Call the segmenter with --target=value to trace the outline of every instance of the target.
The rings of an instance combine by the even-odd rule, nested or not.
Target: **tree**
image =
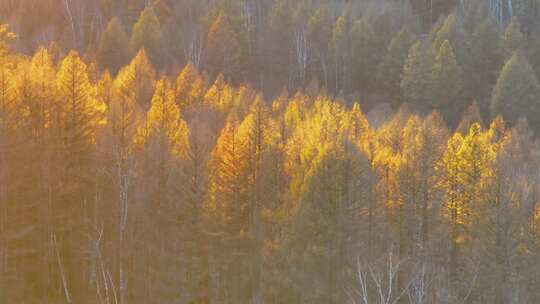
[[[472,51],[471,53],[473,57],[471,65],[472,77],[471,86],[475,87],[474,94],[482,113],[489,113],[489,107],[492,87],[494,86],[503,63],[500,45],[500,35],[495,23],[491,18],[488,18],[477,26],[472,35]]]
[[[514,124],[520,116],[526,117],[534,128],[538,128],[540,124],[540,109],[538,97],[538,93],[540,89],[538,81],[534,71],[523,55],[518,52],[513,55],[506,63],[502,69],[496,84],[493,90],[491,102],[491,114],[493,118],[500,113],[509,124]]]
[[[507,60],[517,51],[521,52],[525,50],[526,43],[527,43],[525,35],[521,32],[519,21],[514,17],[511,22],[507,26],[501,41],[501,48],[503,55],[504,59]]]
[[[142,49],[146,50],[152,62],[160,67],[163,62],[161,46],[162,41],[161,26],[158,18],[156,15],[152,6],[148,6],[142,11],[140,16],[136,23],[134,24],[131,37],[130,44],[132,52],[138,52]]]
[[[143,110],[147,110],[150,106],[154,90],[156,73],[154,68],[148,59],[145,49],[141,49],[135,57],[134,57],[129,65],[121,69],[116,78],[115,83],[120,98],[135,100]]]
[[[212,78],[216,77],[218,74],[222,73],[227,80],[237,81],[242,79],[240,62],[241,48],[236,34],[233,30],[227,17],[223,12],[220,12],[212,23],[208,31],[207,44],[207,55],[206,53],[207,62],[206,66],[209,71]]]
[[[181,281],[183,274],[181,261],[176,256],[181,248],[178,238],[180,234],[182,225],[179,221],[181,215],[179,207],[182,202],[174,198],[179,196],[176,181],[181,163],[185,160],[189,146],[189,131],[186,123],[181,117],[180,110],[174,101],[174,92],[169,79],[163,78],[157,82],[151,106],[147,113],[145,124],[139,128],[135,141],[142,155],[144,175],[150,178],[145,185],[141,186],[142,204],[142,212],[148,214],[141,219],[140,228],[138,237],[147,242],[137,242],[135,248],[141,252],[140,260],[143,271],[139,272],[136,280],[143,280],[142,289],[135,292],[147,300],[154,299],[161,301],[172,301],[181,297],[177,284]]]
[[[349,37],[351,24],[350,17],[344,14],[339,16],[335,22],[332,33],[331,44],[331,52],[333,56],[333,67],[334,89],[334,93],[337,94],[347,88],[349,79],[350,71],[347,67],[347,63],[350,55],[349,53],[350,47]]]
[[[195,67],[192,63],[188,63],[180,73],[176,79],[175,92],[175,100],[178,106],[183,110],[201,110],[203,95],[205,88],[205,79]]]
[[[288,279],[291,283],[293,299],[298,302],[321,303],[342,303],[347,297],[345,291],[352,280],[347,270],[354,265],[355,261],[353,252],[359,238],[354,231],[358,231],[361,222],[357,213],[350,211],[365,207],[365,203],[362,199],[365,190],[366,168],[367,164],[361,154],[353,148],[342,155],[343,151],[322,151],[311,164],[302,184],[299,200],[287,224],[285,237],[286,258],[289,265],[294,267],[289,268]],[[307,289],[313,290],[309,294],[302,291]]]
[[[377,75],[377,81],[388,94],[388,96],[393,99],[390,101],[393,105],[397,105],[401,100],[401,91],[400,86],[401,80],[400,76],[407,58],[409,50],[415,42],[415,37],[408,28],[403,28],[396,34],[390,43],[386,54],[378,68]]]
[[[3,65],[5,63],[3,62],[10,51],[10,47],[11,43],[17,36],[12,32],[10,32],[7,24],[0,24],[0,62],[1,60]]]
[[[215,292],[215,300],[225,302],[247,301],[250,296],[249,282],[250,264],[251,258],[248,254],[249,243],[247,234],[250,229],[251,213],[249,202],[248,150],[246,144],[246,138],[239,136],[238,131],[239,124],[235,115],[231,114],[217,141],[210,158],[209,193],[209,199],[206,206],[206,217],[208,221],[208,228],[214,237],[210,240],[212,244],[211,251],[211,271],[219,273],[212,282]]]
[[[462,70],[458,65],[451,46],[448,40],[445,40],[441,46],[437,55],[433,69],[434,89],[433,101],[437,104],[438,109],[445,117],[447,122],[451,125],[457,124],[460,116],[465,109],[465,102],[463,101],[462,90]]]
[[[422,41],[418,41],[411,47],[401,75],[401,85],[402,93],[404,97],[404,101],[410,103],[411,106],[422,113],[427,113],[434,108],[434,103],[432,99],[433,93],[433,74],[432,70],[434,58],[432,51],[428,44]]]
[[[112,74],[115,74],[128,62],[130,53],[129,44],[129,39],[119,18],[113,17],[109,22],[105,31],[101,36],[96,56],[97,57],[97,61],[101,68],[109,69]]]
[[[50,197],[51,211],[54,217],[52,235],[56,253],[59,257],[60,281],[67,301],[77,301],[87,297],[89,282],[80,276],[81,267],[89,267],[82,255],[81,248],[88,248],[84,238],[88,214],[85,207],[86,203],[93,202],[91,194],[92,184],[94,180],[92,167],[93,163],[93,149],[98,127],[104,123],[103,115],[107,107],[97,100],[95,94],[95,89],[90,82],[86,64],[81,60],[76,52],[72,50],[62,61],[57,75],[56,82],[58,97],[58,103],[52,115],[54,152],[55,157],[51,161],[53,181]]]
[[[492,143],[491,133],[483,131],[479,124],[473,124],[465,136],[455,133],[448,142],[447,148],[437,166],[440,177],[438,186],[443,192],[443,201],[450,226],[449,229],[450,251],[448,261],[452,280],[457,279],[457,273],[463,273],[460,269],[463,247],[471,243],[471,228],[473,224],[474,208],[481,200],[484,194],[485,188],[493,170],[493,164],[496,154],[495,147]]]
[[[353,67],[352,75],[356,80],[356,84],[360,89],[362,96],[366,96],[373,86],[375,79],[371,73],[376,70],[381,59],[380,52],[376,52],[377,46],[377,36],[372,26],[367,18],[363,18],[354,24],[351,30],[351,38],[353,45],[351,46],[353,51],[352,63]]]

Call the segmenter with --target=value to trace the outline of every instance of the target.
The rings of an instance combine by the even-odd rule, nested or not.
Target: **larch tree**
[[[0,24],[0,62],[1,60],[3,65],[7,55],[9,54],[12,41],[17,37],[15,33],[11,32],[7,24]]]
[[[119,98],[135,100],[143,110],[148,110],[151,104],[151,100],[153,95],[156,76],[156,72],[152,64],[149,60],[144,49],[141,49],[135,57],[134,57],[129,65],[121,69],[117,76],[117,79],[122,79],[116,81],[117,91]]]
[[[356,210],[366,206],[362,200],[366,176],[367,162],[356,149],[352,148],[343,155],[343,150],[323,150],[311,163],[303,182],[298,202],[285,229],[284,240],[286,259],[290,270],[287,277],[291,290],[290,301],[317,303],[342,303],[347,297],[345,290],[352,279],[347,269],[356,263],[353,252],[358,244],[359,239],[358,234],[361,221]],[[309,294],[301,291],[307,289],[313,290]]]
[[[471,242],[471,226],[474,222],[472,214],[483,195],[487,182],[493,171],[492,165],[495,158],[495,152],[490,133],[482,130],[479,124],[473,124],[467,134],[463,136],[459,133],[455,133],[448,142],[447,148],[437,166],[440,177],[438,185],[443,192],[443,200],[449,225],[450,251],[448,261],[452,279],[456,279],[462,264],[463,249]]]
[[[56,157],[52,161],[54,167],[52,175],[54,179],[50,203],[52,207],[53,225],[52,236],[55,251],[60,260],[59,265],[59,277],[66,302],[84,299],[87,295],[89,284],[80,274],[80,267],[87,269],[90,265],[80,252],[88,245],[85,235],[89,218],[91,207],[95,202],[92,198],[91,186],[94,182],[92,166],[94,157],[93,145],[98,127],[104,123],[104,112],[107,107],[96,99],[94,86],[90,82],[86,64],[81,60],[76,52],[72,51],[61,61],[56,80],[58,103],[53,114],[54,119],[52,123],[54,130],[52,135]]]
[[[250,271],[252,275],[252,288],[251,301],[255,303],[259,302],[263,300],[263,276],[267,274],[265,269],[264,253],[266,238],[265,232],[269,230],[263,216],[264,213],[276,208],[276,202],[280,193],[277,193],[278,185],[274,184],[275,180],[272,178],[275,174],[279,174],[279,167],[271,166],[266,165],[267,161],[272,158],[275,151],[274,146],[278,139],[278,134],[274,123],[271,118],[269,110],[261,96],[257,96],[255,101],[250,107],[248,114],[239,127],[238,133],[241,138],[245,138],[245,143],[247,151],[247,158],[248,164],[247,173],[249,181],[248,208],[250,219],[248,229],[250,239],[253,243],[252,248]],[[278,172],[274,172],[276,168]]]
[[[46,130],[46,125],[50,123],[51,115],[51,111],[55,103],[56,93],[56,69],[50,52],[44,48],[40,48],[34,55],[31,62],[30,71],[31,79],[30,77],[31,88],[34,97],[28,105],[28,110],[30,111],[31,123],[34,135],[36,141],[44,140]]]
[[[136,248],[141,251],[140,266],[144,270],[137,279],[143,281],[143,289],[136,292],[148,299],[160,299],[164,301],[171,301],[180,297],[180,292],[177,286],[182,277],[181,262],[175,256],[181,249],[178,237],[181,228],[180,217],[180,202],[172,198],[177,196],[178,187],[175,182],[180,164],[185,158],[189,147],[189,133],[186,122],[182,119],[179,107],[175,103],[173,90],[170,80],[164,77],[158,81],[150,108],[147,113],[145,124],[139,128],[136,138],[136,144],[142,153],[144,175],[151,178],[151,182],[141,185],[142,209],[138,212],[144,212],[146,216],[140,219],[142,225]]]
[[[249,186],[248,163],[246,139],[238,135],[239,124],[238,119],[232,112],[221,132],[210,157],[209,194],[205,209],[206,217],[209,222],[209,229],[212,243],[210,257],[212,261],[210,265],[211,271],[219,273],[212,282],[215,292],[214,296],[216,301],[231,302],[242,300],[246,301],[250,298],[249,289],[249,265],[250,260],[247,250],[249,226],[251,219],[249,204]]]
[[[203,101],[204,107],[210,111],[213,117],[212,126],[215,138],[217,138],[218,134],[222,127],[227,115],[231,111],[233,106],[234,90],[230,85],[225,82],[223,75],[219,75],[214,82],[212,86],[205,93]]]
[[[176,79],[175,90],[175,99],[177,104],[183,111],[188,110],[201,110],[203,94],[205,90],[205,79],[192,63],[188,63],[182,70]]]

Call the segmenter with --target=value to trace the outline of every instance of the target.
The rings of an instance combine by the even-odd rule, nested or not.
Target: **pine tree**
[[[433,94],[433,74],[432,69],[434,60],[433,52],[426,42],[419,41],[411,47],[401,75],[401,85],[402,93],[404,97],[404,101],[409,103],[413,108],[423,113],[429,113],[435,106],[432,98]]]
[[[352,73],[355,86],[361,89],[361,94],[367,94],[373,87],[375,80],[372,74],[376,69],[381,59],[380,52],[377,51],[377,36],[372,25],[367,18],[363,18],[354,24],[351,30],[351,37],[353,54],[351,61],[353,70]]]
[[[348,62],[350,56],[349,51],[350,47],[349,36],[351,24],[349,18],[346,14],[342,14],[335,22],[332,33],[331,45],[331,49],[333,57],[333,64],[334,92],[337,94],[344,90],[348,85],[350,71],[347,67],[346,62]]]
[[[482,113],[489,113],[489,108],[491,91],[496,81],[503,63],[500,45],[500,35],[496,25],[491,18],[487,18],[486,20],[477,26],[472,35],[472,57],[471,71],[473,71],[471,86],[475,87],[474,92]]]
[[[239,41],[237,35],[233,30],[227,18],[222,11],[215,19],[208,30],[207,45],[207,64],[206,66],[212,78],[222,73],[227,80],[237,81],[242,79],[240,61],[241,50]]]
[[[105,69],[109,69],[111,73],[115,75],[120,69],[122,67],[128,62],[130,53],[129,44],[129,39],[119,18],[113,17],[109,22],[105,30],[102,34],[96,56],[97,57],[97,61],[100,67]]]
[[[148,6],[142,11],[140,16],[136,23],[134,24],[131,37],[130,44],[132,52],[138,52],[142,49],[145,49],[148,53],[148,55],[153,63],[160,67],[163,62],[163,58],[160,56],[164,55],[161,48],[162,37],[160,21],[156,15],[152,6]]]
[[[465,109],[465,105],[462,94],[462,70],[458,65],[452,48],[448,40],[445,40],[441,46],[436,58],[433,70],[434,90],[433,100],[437,105],[438,110],[444,115],[447,122],[451,125],[456,125],[461,114]]]
[[[515,53],[506,63],[501,71],[496,85],[493,90],[491,102],[491,113],[493,118],[500,113],[509,124],[514,124],[522,116],[526,117],[534,128],[540,127],[540,107],[538,99],[538,94],[540,89],[538,81],[534,71],[523,55],[519,53]]]
[[[390,43],[386,54],[378,68],[377,77],[377,81],[392,100],[390,102],[396,106],[401,101],[401,95],[400,84],[401,82],[400,75],[408,55],[409,50],[415,42],[415,38],[408,28],[402,28],[395,36]]]
[[[523,52],[525,49],[527,41],[525,36],[520,29],[520,25],[517,19],[513,18],[511,22],[507,26],[501,41],[501,48],[503,55],[504,59],[507,60],[517,51]]]

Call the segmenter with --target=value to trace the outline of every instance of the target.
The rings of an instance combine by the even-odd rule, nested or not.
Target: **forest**
[[[540,303],[540,0],[0,0],[0,304],[531,304]]]

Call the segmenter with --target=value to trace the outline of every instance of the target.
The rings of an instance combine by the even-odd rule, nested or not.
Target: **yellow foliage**
[[[179,158],[185,157],[189,146],[189,131],[186,123],[181,117],[179,108],[175,102],[174,95],[169,79],[163,78],[157,82],[155,91],[150,108],[147,114],[146,126],[140,129],[138,136],[136,140],[139,144],[144,144],[148,139],[153,136],[166,139],[169,146],[171,154]]]
[[[477,122],[471,126],[467,135],[463,137],[460,133],[455,133],[449,141],[445,152],[437,167],[441,175],[441,179],[438,186],[443,190],[445,203],[451,217],[451,220],[460,225],[468,225],[471,211],[482,196],[482,192],[488,185],[493,174],[494,162],[497,156],[497,151],[496,144],[492,144],[493,131],[483,131]]]
[[[176,81],[175,94],[175,98],[176,102],[182,110],[186,108],[198,108],[200,102],[204,93],[205,85],[204,79],[202,76],[192,63],[190,61],[182,70],[178,76]]]

